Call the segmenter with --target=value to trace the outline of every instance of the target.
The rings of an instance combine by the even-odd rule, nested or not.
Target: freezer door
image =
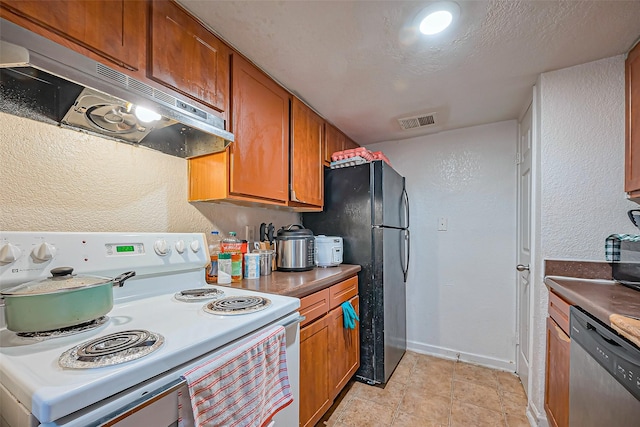
[[[383,161],[376,161],[371,163],[372,180],[371,185],[372,190],[373,220],[373,225],[383,225],[388,227],[405,228],[408,226],[408,198],[405,191],[405,179],[392,168]]]

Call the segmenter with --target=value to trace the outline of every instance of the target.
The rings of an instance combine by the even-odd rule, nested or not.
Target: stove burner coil
[[[223,291],[213,288],[197,288],[195,289],[190,289],[184,290],[175,294],[174,296],[176,300],[186,302],[194,302],[223,297],[224,293]]]
[[[42,339],[64,337],[95,329],[105,324],[109,320],[109,316],[102,316],[96,319],[76,325],[53,330],[32,332],[18,332],[16,335],[23,338],[35,338]]]
[[[262,310],[271,305],[271,301],[267,298],[255,296],[233,296],[231,297],[223,298],[209,303],[204,306],[204,310],[210,313],[215,314],[227,315],[246,314]]]
[[[59,357],[59,365],[64,368],[81,369],[109,366],[122,363],[144,357],[159,348],[164,343],[164,338],[160,335],[144,330],[130,330],[110,334],[81,344],[66,351]]]

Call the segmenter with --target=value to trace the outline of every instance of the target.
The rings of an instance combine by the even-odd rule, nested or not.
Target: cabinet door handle
[[[554,326],[556,330],[557,335],[559,339],[567,343],[570,343],[571,341],[570,339],[564,331],[554,322]]]

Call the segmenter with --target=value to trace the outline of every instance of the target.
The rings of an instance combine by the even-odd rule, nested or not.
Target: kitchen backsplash
[[[299,214],[260,208],[251,208],[217,204],[187,202],[187,164],[186,160],[141,147],[125,144],[11,115],[0,113],[0,181],[3,189],[0,193],[0,230],[29,231],[78,231],[203,232],[216,229],[226,232],[235,230],[242,238],[245,224],[258,226],[262,222],[271,222],[277,227],[299,221]]]

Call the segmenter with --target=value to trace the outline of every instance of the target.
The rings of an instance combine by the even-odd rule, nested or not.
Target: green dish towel
[[[355,329],[356,321],[359,321],[359,318],[356,313],[354,308],[351,303],[348,301],[341,304],[343,312],[344,326],[345,329]]]

